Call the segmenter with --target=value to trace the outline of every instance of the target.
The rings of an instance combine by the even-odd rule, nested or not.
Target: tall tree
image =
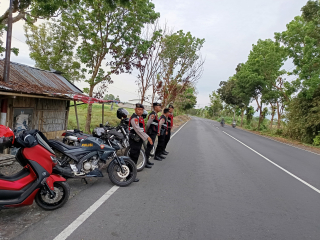
[[[287,28],[285,32],[275,34],[276,39],[285,46],[285,48],[289,56],[293,61],[295,68],[289,74],[298,76],[291,86],[295,91],[299,92],[300,96],[308,99],[313,97],[314,92],[318,87],[320,83],[319,74],[320,76],[320,5],[318,1],[308,1],[306,5],[302,9],[302,16],[295,17],[294,20],[287,24]]]
[[[163,40],[162,50],[160,56],[162,63],[161,75],[162,87],[161,91],[159,93],[162,99],[163,105],[166,105],[171,102],[174,102],[176,97],[188,87],[195,83],[202,76],[204,60],[201,57],[200,51],[206,39],[200,39],[192,36],[190,32],[185,33],[181,30],[173,34],[165,36]]]
[[[79,81],[85,78],[84,74],[81,71],[81,63],[74,57],[74,48],[77,43],[77,32],[72,31],[68,25],[66,25],[61,21],[59,25],[57,22],[47,22],[38,26],[30,24],[24,26],[26,39],[27,38],[26,42],[29,46],[30,52],[30,58],[36,62],[35,66],[41,69],[48,70],[54,69],[62,72],[62,75],[72,82]]]
[[[220,112],[223,108],[223,105],[221,100],[218,94],[214,91],[213,90],[212,94],[209,94],[210,102],[211,103],[210,106],[210,112],[212,113],[211,117],[218,116]]]
[[[160,56],[161,51],[162,39],[163,34],[166,34],[167,30],[166,26],[164,26],[164,30],[160,28],[158,20],[153,24],[148,24],[141,35],[141,39],[142,38],[149,41],[150,45],[147,50],[147,51],[139,55],[135,61],[135,66],[138,70],[137,83],[139,87],[139,92],[141,99],[141,105],[147,98],[147,91],[153,86],[153,93],[151,97],[151,102],[155,101],[154,100],[154,95],[156,94],[158,81],[158,77],[161,65]]]
[[[263,103],[268,101],[269,96],[268,94],[272,89],[273,84],[277,80],[279,76],[283,75],[285,71],[281,69],[286,58],[286,56],[280,44],[269,39],[265,40],[259,40],[256,45],[254,45],[249,55],[246,63],[242,65],[240,70],[237,74],[237,84],[243,95],[247,95],[255,99],[258,107],[257,111],[259,111],[259,120],[258,129],[260,129],[260,124],[264,118],[263,113]]]
[[[111,7],[105,0],[81,0],[79,5],[75,5],[69,9],[62,15],[62,19],[79,34],[79,45],[77,49],[77,55],[84,65],[89,78],[86,82],[89,84],[88,92],[89,96],[103,97],[103,92],[94,92],[95,87],[99,84],[105,85],[112,82],[111,75],[118,74],[131,71],[133,62],[138,55],[146,51],[149,46],[149,42],[140,38],[141,30],[145,24],[154,22],[160,15],[154,11],[154,4],[147,0],[134,0],[130,1],[125,6],[114,0],[115,8]],[[88,107],[87,117],[85,130],[89,133],[90,129],[92,110],[91,103]],[[110,61],[104,61],[109,58],[113,58]],[[99,89],[103,91],[104,87]]]

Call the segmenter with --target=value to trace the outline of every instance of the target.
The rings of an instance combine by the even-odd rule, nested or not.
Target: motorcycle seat
[[[29,171],[27,168],[23,168],[22,170],[12,175],[8,176],[1,174],[0,173],[0,178],[1,180],[12,181],[16,181],[25,177],[29,175],[30,172]]]

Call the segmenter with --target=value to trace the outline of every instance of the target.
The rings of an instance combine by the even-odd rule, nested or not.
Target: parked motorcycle
[[[120,150],[124,150],[124,156],[130,157],[129,156],[130,152],[129,139],[126,125],[124,124],[125,120],[124,120],[116,127],[107,126],[94,128],[93,135],[101,139],[105,142],[109,139],[114,139],[120,142]],[[136,165],[137,171],[139,172],[143,170],[146,164],[146,159],[144,151],[141,148],[138,161]]]
[[[33,204],[33,200],[42,208],[46,210],[53,210],[61,207],[68,201],[70,193],[70,188],[65,178],[53,172],[58,162],[54,153],[47,143],[47,140],[43,134],[37,130],[25,131],[16,136],[14,134],[10,128],[0,125],[0,147],[5,148],[14,146],[20,148],[16,155],[16,159],[24,169],[15,174],[10,176],[0,175],[0,209],[18,207]]]
[[[236,127],[236,123],[235,120],[232,124],[232,127],[235,128]]]
[[[103,177],[102,168],[106,166],[108,161],[107,171],[110,181],[114,184],[120,186],[128,186],[136,179],[137,171],[135,164],[130,158],[123,156],[117,157],[116,151],[120,149],[120,143],[114,139],[108,139],[104,141],[101,139],[93,137],[87,137],[86,139],[82,140],[80,146],[71,146],[55,140],[49,141],[49,144],[56,154],[58,158],[60,165],[57,170],[61,175],[70,178],[76,177],[78,178],[99,177]]]
[[[79,146],[81,140],[82,140],[86,138],[92,136],[84,133],[78,129],[73,129],[75,130],[68,130],[61,135],[64,136],[63,141],[63,143],[74,146]]]

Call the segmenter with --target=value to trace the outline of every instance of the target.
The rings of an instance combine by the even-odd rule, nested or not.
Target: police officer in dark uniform
[[[163,155],[167,155],[170,153],[165,150],[169,141],[170,141],[171,135],[171,130],[173,126],[173,117],[174,107],[173,105],[169,105],[169,109],[168,122],[168,133],[165,137],[165,144],[164,149],[162,153]]]
[[[159,103],[153,103],[153,108],[154,110],[149,114],[147,124],[146,130],[147,128],[147,133],[151,138],[154,144],[157,134],[158,136],[159,130],[159,121],[158,114],[161,110],[161,104]],[[153,147],[154,146],[149,143],[148,142],[147,147],[145,152],[147,160],[147,164],[151,165],[155,165],[154,164],[149,161],[150,153]]]
[[[167,124],[167,118],[169,114],[169,110],[167,107],[165,110],[164,108],[163,115],[160,117],[159,122],[159,126],[158,139],[158,143],[155,154],[155,160],[159,160],[160,161],[166,158],[162,155],[161,155],[164,150],[165,146],[165,137],[168,133]]]
[[[143,142],[143,141],[148,140],[150,144],[154,144],[151,138],[146,134],[145,129],[145,124],[142,115],[144,111],[144,106],[141,104],[136,104],[135,112],[131,117],[129,121],[129,143],[131,148],[130,153],[130,158],[137,164]],[[135,182],[139,181],[138,177],[136,180],[135,178]]]

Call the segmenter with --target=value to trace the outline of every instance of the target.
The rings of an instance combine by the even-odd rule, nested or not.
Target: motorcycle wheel
[[[44,186],[39,190],[35,197],[35,202],[36,200],[37,205],[45,210],[49,210],[49,211],[57,209],[61,207],[68,201],[70,193],[70,187],[68,183],[66,182],[55,182],[54,185],[54,191],[57,195],[52,199],[51,199],[48,192]]]
[[[141,148],[139,158],[137,164],[136,163],[137,172],[138,172],[142,171],[145,167],[147,160],[146,162],[146,157],[145,153]],[[131,157],[129,156],[130,154],[130,149],[132,148],[128,147],[125,152],[124,155],[128,157]]]
[[[136,179],[137,175],[137,170],[134,162],[130,159],[126,159],[124,160],[126,165],[123,165],[123,166],[128,173],[121,173],[121,171],[120,167],[116,161],[112,161],[108,167],[108,175],[111,182],[116,185],[122,187],[128,186],[129,185]],[[123,178],[121,175],[123,174],[127,175],[127,176]]]

